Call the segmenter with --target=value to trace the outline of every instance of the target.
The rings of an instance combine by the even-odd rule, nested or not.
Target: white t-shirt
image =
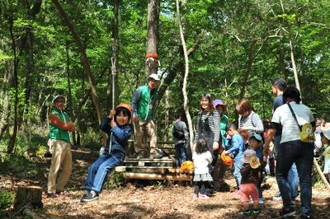
[[[282,143],[290,141],[299,140],[300,138],[300,131],[298,126],[292,114],[288,105],[287,104],[283,104],[283,105],[277,108],[274,113],[272,118],[272,122],[277,123],[282,125],[282,135],[280,143]],[[308,107],[306,105],[302,104],[297,104],[296,102],[292,101],[290,104],[295,114],[298,121],[299,125],[301,125],[315,121],[312,113]]]
[[[198,154],[194,152],[192,157],[194,165],[194,173],[197,174],[204,174],[209,173],[209,169],[208,166],[212,161],[213,160],[212,155],[210,152],[211,151],[208,151],[201,154]]]

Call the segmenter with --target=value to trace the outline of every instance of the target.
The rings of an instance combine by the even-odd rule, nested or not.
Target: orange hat
[[[227,154],[223,153],[220,155],[220,158],[222,162],[223,164],[224,162],[224,164],[229,166],[230,165],[234,162],[233,158]]]
[[[121,103],[115,107],[115,110],[118,110],[116,109],[123,107],[121,108],[126,108],[130,113],[132,116],[132,109],[130,105],[125,103]]]

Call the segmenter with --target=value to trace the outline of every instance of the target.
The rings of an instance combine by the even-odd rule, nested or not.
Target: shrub
[[[0,209],[5,209],[9,207],[13,204],[14,198],[14,193],[12,192],[4,191],[0,191]]]

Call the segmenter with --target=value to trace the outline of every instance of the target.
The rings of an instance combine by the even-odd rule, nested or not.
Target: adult
[[[273,104],[273,108],[272,113],[276,112],[275,111],[278,107],[283,105],[283,93],[287,86],[286,81],[282,78],[278,78],[272,81],[272,92],[274,97]],[[294,162],[288,174],[288,181],[290,184],[290,192],[292,199],[295,199],[298,195],[298,186],[299,182],[297,170],[295,163]],[[281,134],[282,132],[281,127],[278,127],[278,129],[275,134],[274,139],[274,149],[275,161],[277,158],[277,151],[278,153],[281,138]],[[274,195],[273,200],[276,201],[281,201],[282,199],[281,194],[282,193],[278,192]]]
[[[48,143],[51,149],[52,159],[48,177],[47,197],[52,198],[56,197],[64,191],[64,188],[68,181],[70,177],[72,170],[72,158],[70,138],[69,132],[75,131],[75,127],[74,123],[70,121],[69,115],[63,111],[65,106],[66,98],[62,95],[58,95],[53,99],[51,112],[49,116],[49,141]],[[60,175],[58,176],[59,171]]]
[[[277,157],[276,174],[277,180],[282,197],[283,207],[281,214],[284,217],[292,216],[296,214],[294,203],[290,193],[291,189],[288,179],[288,173],[293,163],[296,163],[301,191],[300,199],[301,197],[301,218],[311,218],[312,179],[313,151],[313,143],[305,143],[300,140],[300,129],[293,115],[295,115],[299,124],[302,125],[306,123],[311,123],[315,128],[315,121],[312,113],[306,105],[300,103],[301,99],[299,90],[294,87],[289,87],[284,90],[283,96],[284,104],[276,109],[273,115],[270,128],[264,146],[263,154],[267,157],[269,152],[269,145],[276,133],[279,126],[282,126],[282,134]],[[293,112],[291,112],[290,107],[291,107]]]
[[[238,129],[237,131],[241,134],[247,144],[250,135],[251,137],[253,133],[257,133],[261,134],[264,130],[263,122],[262,121],[260,117],[254,110],[252,106],[249,102],[248,100],[243,98],[238,102],[236,106],[236,110],[239,115],[238,122]]]
[[[220,133],[220,128],[219,130],[220,124],[220,116],[217,110],[214,110],[213,104],[213,99],[211,95],[212,94],[203,94],[202,96],[201,94],[199,105],[200,111],[198,115],[196,129],[195,142],[200,139],[205,139],[208,145],[210,151],[213,155],[213,152],[219,149]]]
[[[182,115],[178,114],[174,123],[172,129],[172,133],[175,146],[175,155],[176,165],[179,169],[183,162],[187,160],[187,151],[189,144],[189,134],[186,123],[182,120]]]
[[[209,165],[210,173],[214,180],[214,168],[217,161],[219,149],[220,135],[220,116],[217,110],[214,109],[213,104],[213,99],[211,94],[201,94],[199,105],[200,111],[198,115],[196,128],[195,143],[200,139],[204,139],[207,143],[209,150],[213,157],[213,162]],[[207,189],[209,193],[213,193],[215,189],[212,180],[212,182]],[[195,149],[191,150],[195,152]]]
[[[219,155],[224,150],[229,149],[225,147],[228,147],[227,131],[228,116],[226,114],[227,110],[227,106],[223,101],[219,99],[215,99],[213,102],[213,107],[219,112],[220,116],[220,134],[221,144],[219,147]],[[230,187],[224,180],[224,176],[227,168],[227,165],[222,162],[221,159],[217,159],[214,170],[214,175],[213,173],[214,179],[214,186],[216,190],[221,191],[227,191],[231,188]]]
[[[158,95],[157,90],[160,84],[160,80],[157,74],[150,74],[147,79],[147,84],[139,87],[136,89],[133,95],[132,102],[133,114],[134,130],[135,150],[138,156],[146,157],[159,158],[162,156],[156,151],[157,140],[156,127],[154,121],[155,111],[158,104]],[[151,140],[148,142],[149,138]]]

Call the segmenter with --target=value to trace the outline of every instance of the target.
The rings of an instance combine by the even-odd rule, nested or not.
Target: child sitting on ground
[[[193,161],[194,165],[194,177],[193,181],[196,183],[194,191],[194,197],[197,198],[206,199],[210,197],[206,195],[206,189],[210,184],[213,180],[212,177],[209,172],[209,166],[213,160],[211,152],[209,150],[207,143],[204,139],[201,139],[197,140],[196,146],[192,156]]]
[[[323,172],[326,176],[329,182],[330,182],[330,144],[329,146],[330,140],[330,129],[326,129],[328,130],[323,130],[321,133],[321,140],[324,147],[324,153],[323,151],[324,161],[324,168]]]
[[[259,197],[259,204],[262,204],[263,202],[262,190],[261,185],[262,182],[264,177],[263,172],[264,174],[264,168],[266,164],[263,160],[263,156],[262,151],[263,141],[261,135],[255,133],[250,137],[248,142],[249,146],[249,148],[255,151],[256,153],[256,155],[259,159],[260,164],[261,162],[260,173],[260,177],[258,183],[257,181],[257,186]]]
[[[251,149],[247,149],[244,153],[244,155],[242,159],[243,165],[240,171],[242,176],[241,184],[240,189],[241,200],[243,207],[244,210],[243,215],[246,216],[252,215],[257,215],[260,213],[259,206],[259,202],[257,184],[260,178],[260,163],[255,151]],[[253,203],[253,209],[252,212],[249,208],[249,204],[250,198],[252,199]]]
[[[243,153],[245,148],[244,141],[241,135],[238,133],[236,125],[230,122],[227,126],[227,133],[231,138],[230,149],[228,150],[223,151],[223,153],[228,154],[232,157],[234,158],[234,172],[233,174],[236,182],[237,188],[237,189],[234,193],[238,195],[239,195],[239,191],[241,180],[241,175],[240,170],[242,165],[242,161]]]

